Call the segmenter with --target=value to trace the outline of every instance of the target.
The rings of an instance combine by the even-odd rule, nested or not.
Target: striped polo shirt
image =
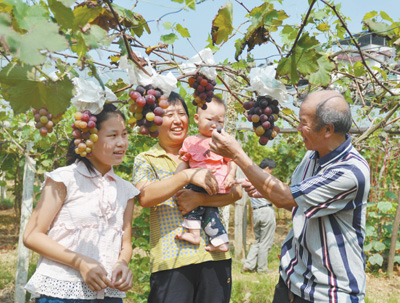
[[[182,226],[183,218],[177,206],[175,196],[155,206],[150,208],[150,270],[152,273],[165,270],[182,267],[182,266],[210,261],[216,261],[230,259],[230,252],[223,253],[218,251],[212,252],[205,251],[205,246],[209,244],[209,241],[203,230],[201,230],[202,239],[200,245],[195,245],[185,241],[175,239],[175,235],[182,233]],[[165,179],[173,175],[177,167],[176,163],[165,151],[158,143],[146,152],[144,152],[135,157],[133,172],[133,182],[135,185],[140,182],[150,181],[154,182]]]
[[[346,141],[336,149],[320,159],[317,151],[308,151],[292,176],[290,189],[297,204],[292,210],[293,226],[284,242],[281,252],[280,274],[293,293],[311,302],[337,302],[341,303],[352,302],[364,302],[366,278],[365,271],[365,256],[363,250],[365,235],[365,228],[367,201],[370,185],[370,173],[368,164],[352,145],[348,135]]]

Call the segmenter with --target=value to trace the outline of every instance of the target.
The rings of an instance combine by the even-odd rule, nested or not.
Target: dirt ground
[[[7,210],[0,210],[0,271],[0,299],[0,303],[10,303],[14,302],[13,294],[14,292],[14,283],[9,283],[5,285],[2,280],[5,276],[5,271],[15,272],[15,268],[17,259],[17,252],[16,248],[18,241],[18,236],[17,221],[13,209]],[[374,298],[373,301],[369,300],[368,302],[381,303],[400,303],[400,268],[397,266],[391,279],[388,278],[384,273],[372,274],[367,273],[367,298]],[[274,241],[276,245],[280,245],[284,239],[289,227],[286,220],[281,217],[277,222],[277,227]],[[247,234],[247,243],[251,243],[254,238],[251,232],[251,226],[249,222]],[[231,234],[233,230],[233,224],[230,224],[229,233]],[[391,298],[390,302],[384,299]],[[398,298],[398,301],[393,301],[394,298]]]

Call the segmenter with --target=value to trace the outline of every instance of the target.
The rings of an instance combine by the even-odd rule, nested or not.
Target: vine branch
[[[366,62],[365,58],[360,46],[359,45],[352,34],[349,30],[345,22],[336,9],[336,6],[331,4],[324,0],[320,0],[333,10],[336,15],[344,28],[349,35],[353,43],[358,50],[359,53],[363,64],[370,74],[373,77],[377,84],[390,94],[391,96],[395,96],[396,94],[394,93],[378,80],[376,76],[372,71]]]
[[[286,58],[290,56],[292,53],[306,25],[308,19],[311,13],[313,7],[316,2],[316,0],[313,0],[313,1],[310,5],[306,15],[300,27],[300,29],[292,46],[292,47],[286,56]]]
[[[110,0],[106,0],[105,2],[106,2],[112,13],[118,25],[118,27],[120,31],[123,38],[124,43],[128,53],[128,58],[134,62],[144,73],[150,77],[152,76],[144,69],[144,68],[140,62],[140,59],[133,53],[131,48],[124,30],[119,20],[118,16],[114,10],[111,4]]]

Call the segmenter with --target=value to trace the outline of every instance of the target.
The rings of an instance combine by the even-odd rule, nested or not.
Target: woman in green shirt
[[[208,238],[202,230],[202,240],[199,246],[188,242],[175,239],[175,235],[182,233],[182,224],[183,218],[176,202],[185,201],[185,212],[189,211],[200,205],[218,207],[230,204],[241,198],[241,191],[239,186],[235,186],[230,193],[223,195],[215,195],[218,191],[218,185],[211,171],[204,169],[187,169],[175,174],[176,167],[181,161],[179,157],[179,151],[187,134],[189,122],[187,106],[180,95],[172,92],[168,98],[169,106],[165,111],[163,118],[163,123],[159,128],[159,143],[136,157],[133,172],[134,185],[140,190],[139,201],[142,207],[150,207],[150,264],[151,276],[150,281],[151,289],[148,300],[149,303],[173,302],[178,303],[229,303],[231,291],[231,260],[229,252],[210,252],[205,250]],[[192,183],[204,188],[208,194],[194,192],[183,188],[187,183]]]

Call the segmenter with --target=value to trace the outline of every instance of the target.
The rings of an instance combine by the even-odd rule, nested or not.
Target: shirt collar
[[[311,154],[310,159],[316,159],[318,160],[321,167],[327,166],[328,164],[332,162],[336,162],[339,158],[343,158],[347,154],[351,147],[351,138],[347,133],[346,135],[346,139],[344,143],[343,143],[338,147],[337,148],[321,158],[320,159],[319,154],[316,150]]]
[[[89,178],[99,178],[103,177],[102,174],[93,167],[94,171],[93,172],[89,171],[84,162],[82,161],[77,161],[75,162],[77,169],[77,171],[81,174]],[[116,175],[113,169],[113,167],[111,167],[111,169],[103,176],[106,177],[107,177],[113,180],[116,180]]]
[[[157,143],[148,150],[149,151],[144,152],[145,155],[154,156],[152,157],[168,156],[165,150]]]

